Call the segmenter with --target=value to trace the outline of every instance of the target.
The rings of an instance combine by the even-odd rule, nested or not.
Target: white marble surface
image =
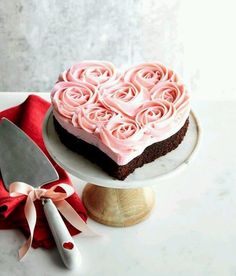
[[[83,255],[83,263],[79,271],[69,272],[60,265],[59,258],[56,250],[32,250],[23,262],[17,262],[17,250],[24,240],[23,236],[18,231],[8,230],[0,230],[0,275],[22,276],[26,275],[49,276],[53,275],[120,276],[158,275],[165,276],[231,276],[236,275],[236,259],[235,255],[236,241],[236,170],[236,159],[235,142],[236,128],[235,119],[236,115],[235,102],[231,101],[195,101],[193,105],[200,118],[203,130],[203,139],[198,155],[189,168],[174,178],[158,183],[153,183],[157,199],[157,203],[150,218],[144,222],[128,228],[112,228],[101,225],[89,220],[90,225],[97,231],[103,234],[103,238],[87,238],[80,236],[74,238]],[[0,93],[0,110],[20,102],[25,98],[27,94]],[[72,180],[80,193],[84,185],[77,178]]]

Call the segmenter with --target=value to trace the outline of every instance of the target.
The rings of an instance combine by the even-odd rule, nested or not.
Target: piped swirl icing
[[[116,112],[111,110],[112,109],[108,109],[100,103],[96,103],[98,104],[93,104],[82,107],[75,112],[74,113],[72,119],[72,123],[74,127],[83,129],[84,130],[90,133],[95,133],[95,132],[99,133],[100,128],[106,125],[116,114]]]
[[[154,143],[166,139],[176,133],[184,124],[189,115],[190,109],[188,92],[177,76],[173,71],[158,63],[147,63],[134,66],[122,74],[117,73],[116,69],[111,63],[95,61],[87,61],[76,64],[61,74],[58,81],[52,90],[51,95],[54,115],[59,123],[69,132],[79,138],[98,147],[109,156],[119,165],[124,165],[143,152],[146,147]]]
[[[84,82],[89,83],[96,86],[101,85],[114,80],[118,78],[118,74],[116,72],[114,65],[108,62],[94,61],[84,61],[74,65],[70,68],[59,75],[59,81],[72,82]]]
[[[165,100],[159,99],[155,101],[151,101],[144,103],[138,112],[136,116],[136,120],[145,131],[145,132],[153,137],[157,137],[156,138],[160,137],[167,132],[169,132],[169,126],[170,128],[172,122],[175,117],[176,110],[174,105],[167,101]]]
[[[118,115],[113,118],[108,122],[106,126],[102,127],[100,134],[102,142],[115,152],[117,153],[128,154],[136,150],[137,144],[141,145],[141,143],[145,140],[144,131],[137,122],[133,119]]]
[[[97,102],[98,98],[98,95],[96,87],[88,83],[63,82],[58,82],[54,87],[51,93],[51,96],[53,105],[61,115],[69,119],[71,119],[76,111],[83,106],[88,104]]]
[[[159,63],[145,63],[132,67],[126,71],[123,77],[126,82],[130,82],[141,87],[146,87],[144,88],[150,89],[156,85],[157,83],[165,81],[173,82],[177,82],[178,81],[178,77],[177,76],[174,72],[163,65]]]
[[[141,104],[148,100],[149,100],[150,97],[148,93],[145,88],[139,88],[132,84],[133,83],[128,83],[121,80],[114,85],[104,86],[99,90],[100,98],[100,99],[105,106],[110,109],[114,110],[119,113],[124,114],[128,116],[135,116],[136,113]]]

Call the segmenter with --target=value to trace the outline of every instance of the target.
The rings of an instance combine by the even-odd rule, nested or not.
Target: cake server
[[[24,182],[35,187],[41,186],[41,185],[52,182],[59,179],[57,172],[49,160],[39,147],[35,143],[35,142],[13,123],[4,117],[0,124],[0,167],[3,180],[6,188],[8,189],[10,184],[16,181]],[[43,208],[50,228],[55,240],[58,249],[62,259],[67,268],[72,269],[76,267],[80,263],[81,259],[80,253],[61,217],[57,209],[51,199],[43,199]],[[64,243],[66,245],[71,244],[72,249],[67,246],[63,247]]]

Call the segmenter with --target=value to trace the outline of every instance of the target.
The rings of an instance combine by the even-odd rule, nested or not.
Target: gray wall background
[[[98,59],[111,61],[117,66],[122,68],[139,62],[152,61],[160,61],[177,71],[187,84],[193,95],[204,97],[219,98],[223,96],[236,97],[235,72],[236,57],[235,53],[236,45],[234,36],[236,23],[235,10],[235,0],[99,0],[0,0],[0,91],[50,91],[59,73],[79,60],[88,59]]]
[[[21,0],[9,1],[0,0],[0,51],[1,55],[0,64],[0,91],[46,91],[50,90],[59,73],[77,61],[85,59],[97,59],[108,60],[121,67],[138,62],[158,60],[171,65],[181,71],[181,57],[183,50],[181,42],[177,41],[178,33],[178,25],[176,21],[179,1],[168,2],[164,1],[127,0],[121,1],[115,0],[107,1],[85,0]]]

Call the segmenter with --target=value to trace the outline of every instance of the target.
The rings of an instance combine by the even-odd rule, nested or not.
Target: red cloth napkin
[[[66,183],[71,185],[70,179],[64,170],[55,163],[49,155],[45,147],[42,136],[42,126],[45,114],[50,106],[48,102],[39,97],[31,94],[22,104],[0,112],[0,119],[5,117],[12,121],[34,140],[42,150],[48,157],[58,172],[59,180],[43,186],[47,188],[59,183]],[[29,234],[29,230],[27,222],[24,215],[24,206],[26,198],[25,196],[15,197],[10,197],[8,192],[5,188],[0,174],[0,229],[18,229],[22,231],[24,235],[28,238]],[[35,248],[39,247],[50,248],[54,246],[54,240],[52,236],[44,214],[41,201],[36,200],[35,203],[37,214],[37,221],[34,233],[34,237],[32,245]],[[84,207],[77,193],[75,193],[67,199],[66,199],[82,218],[85,222],[87,219],[87,215]],[[72,236],[80,232],[65,220],[65,222],[67,227]]]

